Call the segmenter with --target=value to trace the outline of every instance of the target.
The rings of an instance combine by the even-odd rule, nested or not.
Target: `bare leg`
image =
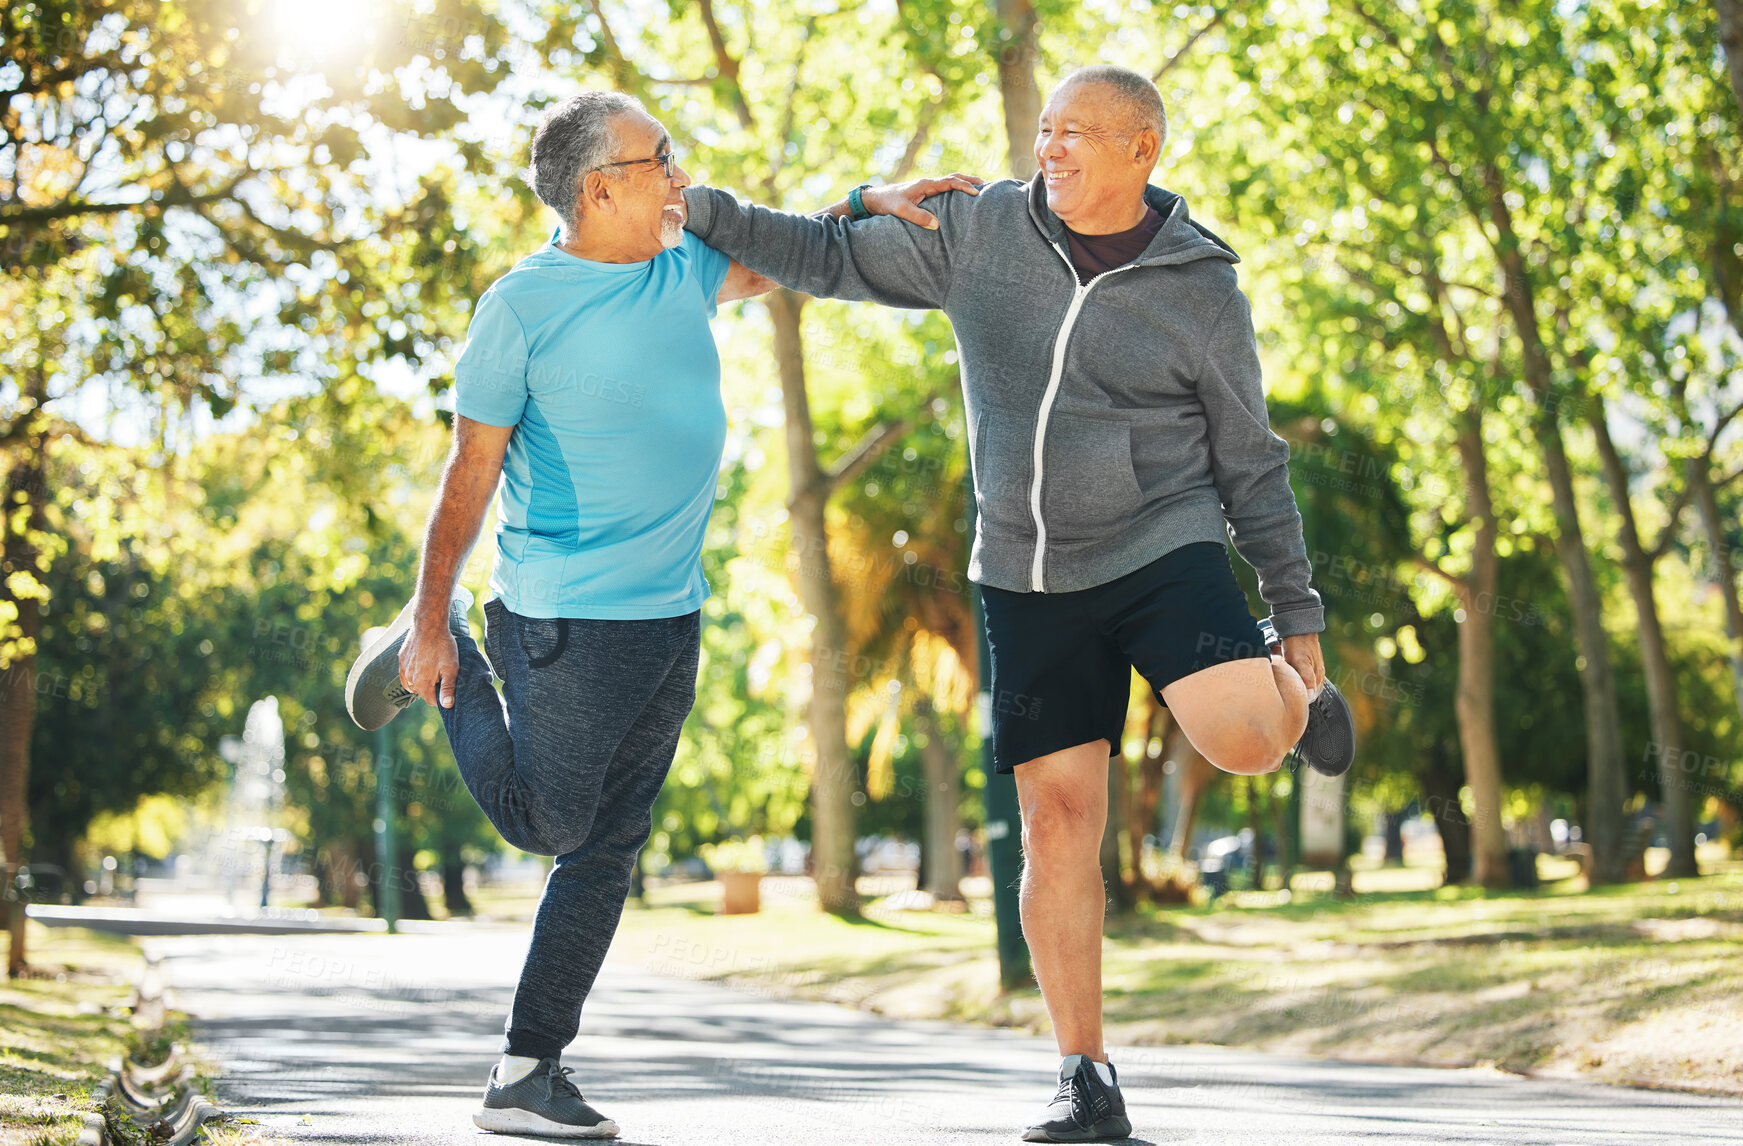
[[[1213,764],[1224,771],[1239,774],[1274,772],[1301,737],[1308,715],[1307,691],[1299,674],[1279,655],[1268,659],[1250,658],[1218,664],[1175,681],[1162,690],[1163,699],[1189,740]]]
[[[1061,1055],[1083,1054],[1096,1061],[1105,1061],[1102,1024],[1101,951],[1106,894],[1099,863],[1099,851],[1107,815],[1108,740],[1099,739],[1017,765],[1015,775],[1022,820],[1024,864],[1020,893],[1021,922]]]

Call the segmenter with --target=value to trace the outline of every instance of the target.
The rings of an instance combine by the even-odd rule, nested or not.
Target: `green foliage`
[[[997,62],[1010,41],[991,4],[919,0],[888,8],[764,3],[554,4],[316,5],[337,26],[305,39],[299,6],[262,0],[34,0],[5,9],[0,150],[0,443],[44,458],[40,569],[7,571],[14,598],[41,611],[31,801],[37,843],[67,847],[96,813],[126,811],[148,792],[194,798],[228,776],[214,748],[260,696],[281,698],[290,824],[335,899],[373,856],[375,746],[345,718],[339,687],[360,635],[405,601],[446,435],[438,401],[473,299],[548,233],[550,218],[514,175],[541,109],[576,87],[613,85],[637,93],[674,134],[689,174],[795,210],[817,209],[861,181],[961,169],[996,178],[1006,162]],[[1711,11],[1693,1],[1494,4],[1491,0],[1114,9],[1042,2],[1041,80],[1104,59],[1162,76],[1173,128],[1159,176],[1238,249],[1328,619],[1327,660],[1364,727],[1359,799],[1402,808],[1436,759],[1456,765],[1457,602],[1442,575],[1467,571],[1475,533],[1456,442],[1462,416],[1480,409],[1498,526],[1497,725],[1509,784],[1560,801],[1582,791],[1584,744],[1571,628],[1531,417],[1550,403],[1565,422],[1610,623],[1631,762],[1648,737],[1637,653],[1583,419],[1599,395],[1626,434],[1640,514],[1650,530],[1669,520],[1688,460],[1712,453],[1718,477],[1739,460],[1723,414],[1736,401],[1743,272],[1738,110],[1724,83]],[[921,712],[929,710],[963,770],[966,819],[975,819],[974,630],[965,583],[967,458],[953,337],[943,316],[819,302],[803,308],[802,335],[818,462],[832,467],[883,425],[904,430],[829,503],[830,554],[843,604],[850,717],[867,833],[919,835]],[[788,543],[786,445],[767,309],[752,301],[717,319],[731,432],[703,563],[712,586],[696,705],[654,817],[653,851],[678,858],[724,838],[808,835],[806,624]],[[1743,718],[1730,702],[1715,608],[1696,591],[1728,558],[1684,527],[1659,568],[1671,634],[1692,751],[1732,761],[1743,753]],[[458,781],[435,715],[421,709],[391,724],[394,802],[413,851],[474,857],[498,843]],[[1533,392],[1500,268],[1509,249],[1523,250],[1550,357],[1550,392]],[[1719,491],[1730,547],[1743,549],[1736,482]],[[0,600],[0,661],[29,654],[17,642]],[[1231,788],[1209,814],[1245,816],[1245,791]],[[1656,792],[1653,770],[1629,765],[1635,789]]]

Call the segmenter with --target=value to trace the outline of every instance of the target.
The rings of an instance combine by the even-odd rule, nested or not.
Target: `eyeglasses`
[[[653,157],[624,161],[618,161],[601,165],[593,170],[601,170],[605,168],[636,165],[648,163],[661,164],[666,178],[671,178],[675,175],[676,161],[675,152],[670,150],[662,154]]]

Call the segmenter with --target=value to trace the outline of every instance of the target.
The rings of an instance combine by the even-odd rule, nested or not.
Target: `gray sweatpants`
[[[693,703],[699,653],[700,613],[652,620],[533,619],[514,614],[494,598],[485,605],[487,662],[471,638],[459,639],[460,664],[454,707],[440,710],[463,780],[477,803],[508,843],[526,852],[556,856],[537,910],[531,940],[506,1028],[505,1053],[536,1058],[558,1057],[577,1033],[580,1013],[620,920],[634,863],[651,830],[651,808],[674,756],[683,723]],[[492,684],[492,666],[504,682],[500,697]]]

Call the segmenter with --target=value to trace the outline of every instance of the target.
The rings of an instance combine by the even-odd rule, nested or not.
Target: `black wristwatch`
[[[860,185],[851,190],[847,197],[851,220],[858,221],[872,218],[872,213],[865,208],[862,198],[862,192],[874,185],[868,182]]]

